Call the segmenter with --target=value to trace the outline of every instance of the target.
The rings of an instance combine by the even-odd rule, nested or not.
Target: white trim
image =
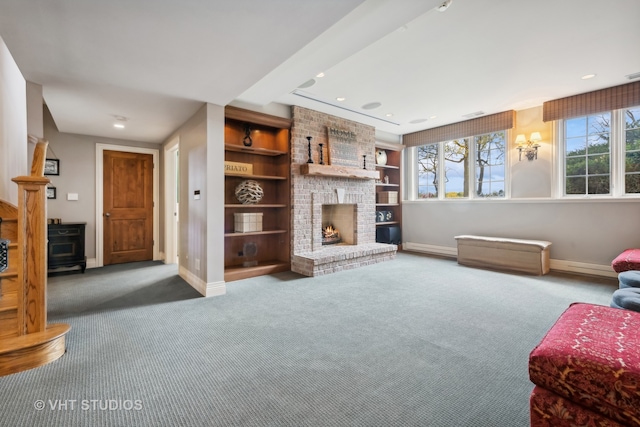
[[[604,265],[585,263],[573,261],[559,260],[550,259],[550,270],[578,274],[584,274],[593,276],[610,277],[616,278],[618,274],[614,271],[610,265]],[[449,257],[457,258],[457,247],[446,247],[410,242],[403,242],[402,246],[404,250]]]
[[[153,218],[153,260],[159,260],[159,150],[138,147],[96,143],[96,175],[95,179],[96,183],[96,260],[95,267],[103,267],[103,249],[104,245],[103,240],[103,156],[105,150],[146,154],[151,154],[153,157]]]
[[[186,267],[180,266],[179,269],[179,275],[191,286],[202,295],[206,297],[211,297],[220,296],[226,294],[226,282],[223,281],[207,283],[191,272]]]
[[[172,264],[177,257],[176,249],[177,243],[174,238],[177,226],[175,219],[175,207],[177,203],[175,199],[176,189],[176,183],[175,179],[176,175],[175,158],[175,154],[179,149],[180,137],[177,136],[166,144],[164,148],[164,199],[165,203],[164,210],[165,223],[164,230],[164,254],[165,252],[164,262]]]
[[[558,271],[574,273],[617,278],[618,274],[614,271],[610,265],[602,265],[562,260],[558,260],[550,259],[550,268],[555,271]]]
[[[457,258],[457,247],[448,247],[432,245],[410,242],[403,242],[402,245],[403,250],[407,250],[432,254]]]

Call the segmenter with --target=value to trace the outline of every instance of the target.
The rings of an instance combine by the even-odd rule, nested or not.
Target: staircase
[[[19,187],[18,207],[0,199],[1,238],[10,240],[8,251],[8,268],[0,274],[0,377],[44,365],[61,357],[65,351],[65,335],[71,328],[66,324],[55,324],[47,325],[46,290],[47,285],[46,188],[49,180],[43,176],[47,145],[47,141],[38,141],[36,147],[30,176],[19,177],[12,179]]]

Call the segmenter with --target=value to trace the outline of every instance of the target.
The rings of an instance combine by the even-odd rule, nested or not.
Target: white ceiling
[[[434,10],[443,0],[82,0],[0,0],[0,33],[26,80],[42,85],[44,98],[60,131],[65,132],[159,143],[207,102],[219,105],[231,104],[269,111],[280,104],[301,106],[373,125],[381,131],[397,135],[464,120],[464,115],[480,111],[489,114],[510,109],[518,110],[541,105],[543,101],[630,82],[625,76],[639,72],[640,0],[454,0],[444,13]],[[309,88],[297,89],[321,71],[326,75]],[[127,117],[124,130],[112,128],[117,116]],[[383,105],[368,111],[361,106],[375,101]],[[581,76],[593,72],[597,77],[582,81]],[[430,120],[416,124],[409,122],[425,118]]]

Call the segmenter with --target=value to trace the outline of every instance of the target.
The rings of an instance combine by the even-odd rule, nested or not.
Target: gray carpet
[[[312,279],[285,273],[228,283],[225,297],[203,299],[177,276],[177,267],[154,263],[140,263],[96,269],[49,278],[49,321],[71,323],[66,356],[44,367],[0,378],[0,425],[15,426],[508,426],[528,426],[528,396],[532,388],[527,372],[527,355],[565,308],[574,300],[608,305],[617,280],[555,274],[537,277],[462,267],[452,260],[402,253],[392,261]]]

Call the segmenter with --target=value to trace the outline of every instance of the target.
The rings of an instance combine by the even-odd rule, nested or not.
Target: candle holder
[[[311,141],[312,137],[311,136],[307,136],[306,138],[308,141],[308,158],[307,163],[312,164],[310,163],[314,163],[312,159],[311,150]]]
[[[365,169],[367,169],[366,166],[366,155],[367,154],[363,155],[363,169],[367,170]]]
[[[319,143],[319,163],[320,165],[324,165],[325,164],[323,158],[323,143]]]

